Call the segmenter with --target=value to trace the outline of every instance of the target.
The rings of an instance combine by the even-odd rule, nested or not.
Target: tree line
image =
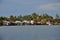
[[[48,13],[39,15],[36,13],[32,13],[31,15],[27,15],[21,16],[23,15],[15,16],[11,15],[8,19],[8,17],[0,16],[0,25],[3,25],[3,21],[11,21],[9,22],[19,21],[28,20],[29,21],[34,20],[35,22],[39,21],[43,21],[45,24],[47,21],[51,21],[54,25],[54,23],[59,24],[60,22],[60,17],[57,13],[55,17],[55,18],[47,14]]]

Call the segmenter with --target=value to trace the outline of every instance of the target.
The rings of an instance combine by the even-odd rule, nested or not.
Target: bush
[[[2,26],[3,25],[3,21],[1,19],[0,21],[0,26]]]

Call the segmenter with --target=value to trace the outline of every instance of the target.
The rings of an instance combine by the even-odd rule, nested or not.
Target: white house
[[[21,21],[15,21],[15,23],[21,23]]]
[[[50,21],[46,22],[47,23],[45,24],[52,25]]]
[[[30,23],[33,24],[34,24],[34,21],[32,19]]]
[[[19,21],[15,21],[16,24],[22,24],[24,22]]]
[[[5,25],[9,25],[10,22],[8,21],[3,21],[4,26]]]
[[[30,24],[30,21],[24,20],[23,23],[28,24]]]

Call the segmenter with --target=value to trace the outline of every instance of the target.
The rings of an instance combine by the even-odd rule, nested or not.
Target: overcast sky
[[[33,14],[31,13],[35,12],[39,14],[44,13],[48,13],[50,15],[55,16],[55,14],[59,14],[60,16],[60,0],[1,0],[0,3],[0,16],[5,16],[9,17],[11,15],[16,15],[16,16],[20,15],[24,15]]]

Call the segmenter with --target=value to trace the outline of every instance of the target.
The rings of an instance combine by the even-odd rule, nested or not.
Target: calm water
[[[0,40],[60,40],[60,25],[54,25],[56,26],[51,25],[53,26],[43,25],[44,26],[40,25],[37,25],[39,26],[33,25],[35,26],[9,26],[5,27],[7,26],[3,27],[0,27]]]

